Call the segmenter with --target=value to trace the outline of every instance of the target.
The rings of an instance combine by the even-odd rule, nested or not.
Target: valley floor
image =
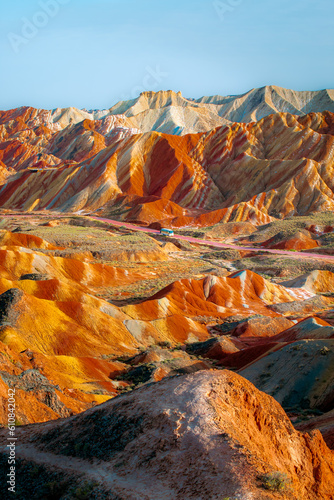
[[[160,231],[94,216],[46,212],[26,213],[3,211],[0,215],[0,405],[1,443],[5,449],[7,434],[9,389],[15,389],[18,483],[18,498],[25,500],[24,483],[31,485],[32,498],[194,499],[219,498],[263,500],[275,498],[332,500],[334,496],[334,415],[334,213],[326,213],[254,225],[249,222],[231,222],[204,228],[178,228],[173,236],[162,236]],[[184,470],[181,462],[197,473],[197,478]],[[5,471],[7,453],[3,450],[1,468]],[[191,458],[186,448],[194,450]]]

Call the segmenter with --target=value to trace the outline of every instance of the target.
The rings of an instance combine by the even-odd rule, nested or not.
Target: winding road
[[[171,238],[187,241],[193,243],[205,245],[216,248],[227,249],[231,249],[241,251],[267,253],[277,255],[283,255],[300,260],[300,258],[334,262],[334,255],[328,255],[297,251],[291,251],[275,249],[269,249],[257,247],[243,246],[236,245],[210,240],[204,240],[197,238],[175,234]],[[128,229],[153,234],[160,234],[160,231],[145,227],[142,227],[134,224],[118,221],[111,219],[94,216],[90,214],[85,214],[88,218],[107,223],[114,226],[125,227]],[[27,215],[21,215],[21,217],[30,217]],[[2,215],[2,217],[9,217],[9,215]],[[46,215],[42,214],[45,218]]]
[[[318,260],[334,261],[334,255],[330,255],[316,254],[307,252],[282,250],[276,249],[268,249],[256,247],[241,246],[209,240],[204,240],[197,238],[175,234],[172,238],[179,240],[183,240],[192,243],[207,245],[211,247],[225,249],[229,249],[245,251],[251,251],[279,255],[283,255],[292,258],[301,259],[299,258]],[[94,216],[88,216],[92,219],[110,224],[118,227],[122,226],[132,230],[149,233],[160,234],[161,231],[143,227],[132,224]]]

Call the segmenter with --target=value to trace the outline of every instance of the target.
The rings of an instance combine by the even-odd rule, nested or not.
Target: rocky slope
[[[247,500],[267,500],[279,497],[268,489],[268,477],[279,476],[280,498],[292,500],[332,500],[334,488],[334,455],[326,446],[318,430],[309,435],[296,432],[278,403],[241,377],[228,371],[206,371],[184,377],[170,379],[113,400],[78,416],[17,431],[18,440],[17,453],[18,459],[27,461],[44,470],[61,470],[63,478],[74,480],[84,474],[86,481],[96,479],[95,488],[103,486],[108,492],[109,498],[128,499],[168,499],[229,498]],[[27,480],[38,487],[38,477],[34,479],[30,476]],[[1,431],[1,445],[5,446],[6,433]],[[18,488],[23,491],[23,485],[18,478]]]
[[[137,98],[127,101],[119,102],[110,108],[103,110],[91,110],[71,108],[57,108],[53,110],[33,110],[29,108],[22,108],[1,112],[0,119],[2,124],[15,119],[28,109],[29,124],[34,127],[39,127],[39,133],[59,131],[70,125],[74,126],[86,120],[99,122],[99,128],[108,133],[113,127],[122,126],[139,129],[143,132],[155,131],[175,135],[183,135],[191,133],[204,132],[222,125],[235,122],[245,123],[259,120],[268,115],[281,112],[297,115],[305,115],[313,112],[334,111],[334,93],[332,89],[326,89],[318,91],[295,91],[275,86],[267,86],[254,89],[241,95],[221,96],[206,96],[198,99],[186,98],[182,96],[181,92],[166,91],[152,92],[144,92]]]
[[[323,336],[319,334],[314,339],[312,332],[307,338],[313,340],[298,340],[292,344],[282,345],[280,349],[270,353],[263,358],[256,361],[249,366],[240,371],[241,375],[251,381],[260,389],[272,395],[285,409],[294,410],[301,408],[308,409],[315,409],[327,412],[333,409],[334,397],[333,382],[334,384],[333,355],[334,340],[326,338],[327,332]],[[287,341],[292,341],[288,331]],[[284,338],[284,334],[280,334],[280,339]],[[272,377],[272,370],[276,372]]]

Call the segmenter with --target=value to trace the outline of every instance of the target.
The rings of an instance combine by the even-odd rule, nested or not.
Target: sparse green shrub
[[[133,368],[132,368],[127,372],[121,374],[120,379],[124,381],[129,382],[136,386],[148,382],[156,366],[152,363],[145,363]]]
[[[298,345],[294,345],[288,350],[293,351],[300,351],[302,349],[302,345],[300,344],[296,344]]]
[[[158,346],[162,347],[171,348],[172,345],[171,342],[167,341],[162,341],[158,343]]]
[[[97,487],[97,483],[93,482],[89,482],[87,481],[81,486],[76,489],[73,494],[73,498],[79,500],[89,500],[92,496],[93,490]]]
[[[177,343],[174,347],[173,351],[174,350],[182,350],[182,344],[181,343]]]
[[[125,363],[129,360],[129,356],[127,355],[121,355],[123,356],[118,356],[114,358],[112,357],[113,356],[109,357],[106,356],[101,358],[106,359],[113,361],[117,361],[120,362]]]
[[[287,490],[291,483],[291,481],[286,474],[276,471],[274,472],[265,474],[261,478],[262,485],[264,489],[271,491],[278,492],[283,492]]]
[[[201,232],[193,232],[191,235],[192,237],[197,238],[201,238],[205,237],[205,233]]]
[[[117,393],[118,395],[126,393],[132,391],[134,387],[133,387],[129,385],[130,386],[120,386],[116,388]]]

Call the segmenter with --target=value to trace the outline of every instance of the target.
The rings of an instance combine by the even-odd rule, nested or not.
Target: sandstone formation
[[[308,250],[319,247],[319,243],[314,239],[305,231],[303,232],[299,231],[292,235],[287,237],[279,233],[262,244],[263,247],[272,249],[295,250],[299,251],[302,250]]]
[[[279,333],[284,332],[287,328],[292,327],[294,323],[290,320],[284,317],[267,317],[263,316],[261,317],[251,317],[243,321],[233,322],[225,326],[225,332],[232,336],[241,338],[258,337],[260,338],[273,337]],[[227,326],[229,327],[227,331]]]
[[[320,416],[315,417],[311,419],[306,422],[296,424],[296,428],[302,432],[307,432],[309,433],[315,429],[320,430],[323,436],[326,443],[330,449],[334,450],[334,412],[333,410]]]
[[[309,291],[314,293],[321,292],[334,292],[334,273],[329,271],[323,271],[317,270],[307,274],[300,276],[296,279],[283,282],[281,282],[281,285],[289,287],[295,287],[299,288],[301,287]]]
[[[305,339],[319,339],[334,338],[334,328],[328,323],[319,318],[315,317],[309,317],[311,318],[304,319],[299,322],[294,326],[291,327],[272,337],[272,340],[281,340],[287,342]]]
[[[129,115],[69,110],[51,111],[22,108],[0,113],[0,147],[3,184],[0,188],[0,208],[31,210],[94,211],[101,209],[114,218],[148,224],[159,222],[164,226],[209,226],[219,223],[248,221],[256,225],[270,222],[273,217],[281,217],[333,210],[332,159],[334,127],[330,93],[300,95],[282,91],[279,99],[271,97],[269,110],[278,112],[271,114],[261,112],[249,115],[243,112],[236,122],[211,123],[203,129],[179,136],[174,129],[157,131],[153,125],[139,129],[134,128],[133,119],[143,114],[181,107],[182,111],[191,109],[199,117],[202,109],[219,106],[220,98],[198,102],[183,99],[179,94],[165,93],[140,97],[137,103],[121,104],[112,110]],[[288,243],[286,248],[311,248],[311,235],[306,243]],[[252,116],[258,120],[247,122]],[[278,102],[291,104],[279,106]]]
[[[23,423],[48,420],[78,412],[116,395],[118,390],[130,383],[113,380],[121,373],[127,370],[129,366],[109,359],[127,355],[135,355],[138,349],[163,342],[171,342],[175,345],[180,342],[206,340],[209,335],[205,326],[181,315],[176,315],[153,322],[138,321],[125,314],[117,307],[98,297],[103,291],[119,284],[133,286],[142,281],[157,278],[153,272],[113,267],[109,265],[85,262],[76,258],[55,257],[60,248],[40,238],[29,234],[1,231],[0,236],[0,309],[0,340],[3,351],[0,361],[0,381],[2,385],[2,406],[0,410],[0,422],[4,422],[8,387],[14,385],[18,391],[18,419]],[[141,252],[123,250],[111,258],[139,263],[166,260],[168,256],[153,239],[154,245],[151,250],[143,246]],[[158,365],[153,381],[173,373],[173,368],[162,370]],[[181,365],[194,365],[196,369],[200,368],[198,362],[183,359]],[[33,383],[24,382],[32,377]]]
[[[241,271],[224,278],[218,278],[212,275],[200,281],[192,280],[184,280],[172,284],[141,304],[125,306],[122,311],[134,318],[149,321],[173,314],[182,314],[189,317],[206,316],[211,316],[223,318],[236,314],[247,316],[254,314],[262,314],[269,317],[276,317],[275,313],[266,306],[281,303],[288,303],[296,300],[301,301],[313,296],[313,294],[303,289],[285,288],[279,285],[275,285],[250,271]]]
[[[8,388],[16,389],[17,425],[35,424],[17,429],[18,496],[24,500],[32,498],[77,498],[125,500],[175,499],[266,500],[334,500],[334,471],[333,448],[334,367],[334,200],[333,191],[334,91],[296,92],[269,86],[239,96],[187,99],[175,92],[149,92],[105,110],[57,109],[50,111],[25,107],[0,113],[0,428],[7,424]],[[175,228],[175,236],[159,233],[162,228]],[[0,468],[5,467],[7,454],[0,451]],[[5,444],[6,431],[0,429],[0,445]]]

